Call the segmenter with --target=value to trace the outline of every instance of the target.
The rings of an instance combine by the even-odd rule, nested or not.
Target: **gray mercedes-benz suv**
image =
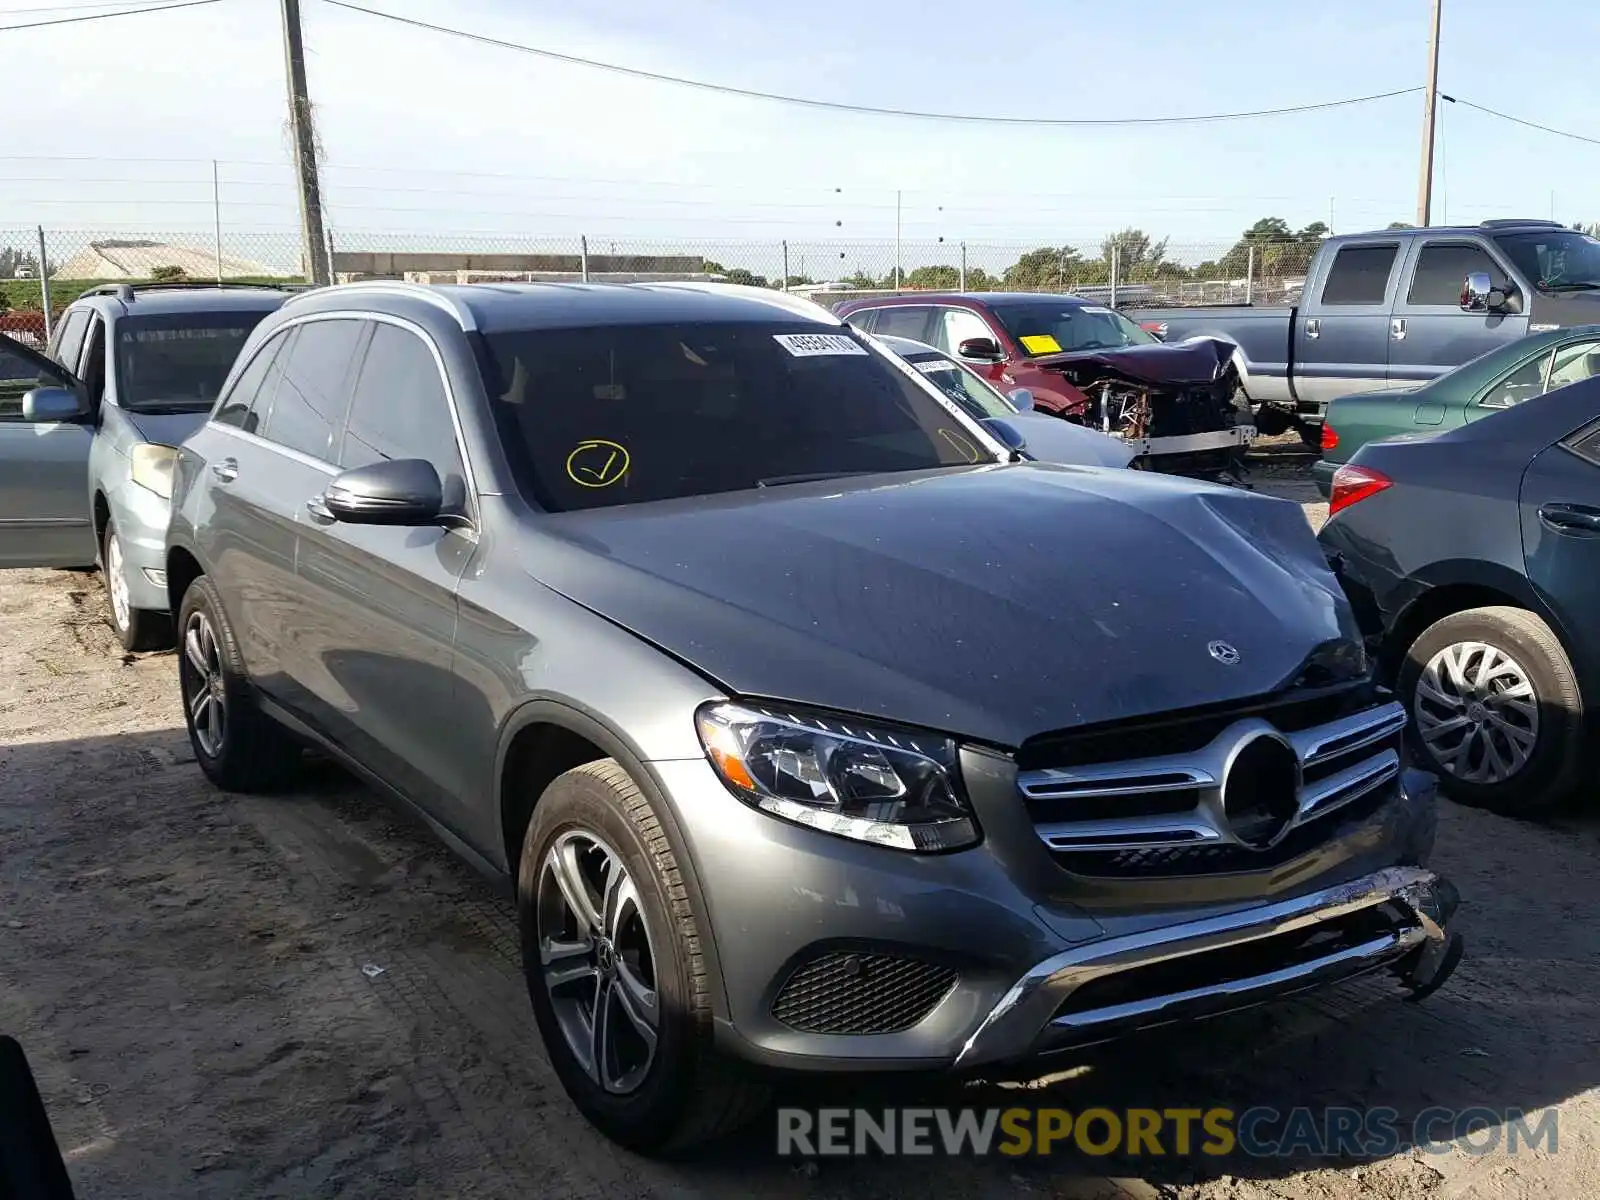
[[[1165,475],[1012,461],[1002,430],[975,422],[913,368],[811,304],[766,291],[691,284],[446,287],[371,283],[321,289],[292,298],[251,334],[207,424],[180,448],[167,562],[185,710],[198,763],[224,789],[272,789],[290,778],[302,744],[317,744],[413,807],[466,858],[515,886],[532,1005],[554,1066],[580,1109],[613,1138],[647,1151],[702,1141],[751,1115],[765,1068],[1000,1071],[1150,1024],[1239,1007],[1365,971],[1388,970],[1415,996],[1440,984],[1459,956],[1452,889],[1424,866],[1436,827],[1431,778],[1401,768],[1403,710],[1371,685],[1355,622],[1296,505]]]

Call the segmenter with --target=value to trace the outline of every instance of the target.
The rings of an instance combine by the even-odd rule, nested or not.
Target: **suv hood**
[[[210,410],[188,413],[171,414],[131,412],[125,409],[120,411],[145,441],[173,446],[177,446],[204,425],[209,418]]]
[[[1357,637],[1353,618],[1297,505],[1162,475],[1027,463],[857,479],[551,516],[527,559],[535,579],[685,661],[732,693],[775,698],[926,727],[1006,747],[1046,731],[1259,695],[1290,685],[1320,644]],[[1207,650],[1213,640],[1236,647],[1239,661],[1226,666]]]

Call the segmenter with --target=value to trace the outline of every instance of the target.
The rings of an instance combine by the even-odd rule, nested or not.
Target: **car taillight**
[[[1330,424],[1325,421],[1321,429],[1320,442],[1320,448],[1324,453],[1336,449],[1339,443],[1339,438],[1337,433]]]
[[[1378,470],[1368,467],[1347,464],[1338,468],[1332,478],[1329,505],[1330,518],[1344,509],[1393,486],[1393,480]]]

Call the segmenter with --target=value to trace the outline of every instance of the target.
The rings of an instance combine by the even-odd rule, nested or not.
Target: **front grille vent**
[[[954,986],[958,972],[948,967],[898,955],[838,951],[827,953],[799,967],[785,982],[773,1006],[774,1018],[796,1031],[834,1035],[863,1035],[893,1033],[908,1029],[924,1019]]]

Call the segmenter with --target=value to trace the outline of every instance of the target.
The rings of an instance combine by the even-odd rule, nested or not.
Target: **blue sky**
[[[633,245],[663,238],[809,242],[894,239],[897,189],[905,241],[1090,245],[1110,229],[1136,224],[1198,253],[1265,214],[1352,230],[1414,215],[1421,94],[1344,109],[1223,124],[1109,129],[1001,128],[840,114],[688,91],[475,45],[305,0],[312,94],[318,105],[332,223],[337,230],[576,237]],[[543,0],[364,0],[373,7],[602,60],[746,87],[869,104],[1008,115],[1120,117],[1279,107],[1422,84],[1428,0],[1345,0],[1332,6],[1147,0],[1133,5],[1052,0],[877,0],[856,6],[618,0],[556,5]],[[209,228],[211,158],[221,159],[224,219],[231,231],[292,229],[280,34],[274,0],[227,0],[206,8],[4,34],[10,113],[0,166],[0,226]],[[1600,137],[1599,5],[1562,0],[1446,0],[1441,89],[1538,121]],[[1453,220],[1524,214],[1600,221],[1600,147],[1527,130],[1459,106],[1444,105],[1436,207]],[[6,14],[53,0],[0,0],[0,24],[71,13]]]

